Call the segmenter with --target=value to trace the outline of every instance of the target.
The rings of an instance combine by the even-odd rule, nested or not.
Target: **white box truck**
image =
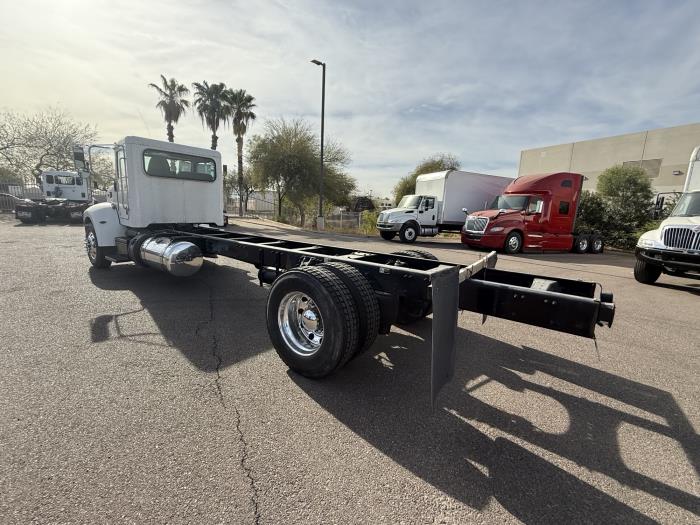
[[[465,222],[465,210],[480,209],[502,192],[513,179],[509,177],[498,176],[457,170],[449,170],[417,176],[416,193],[402,198],[397,207],[380,213],[377,222],[377,227],[383,240],[392,240],[398,235],[402,243],[413,243],[418,236],[434,236],[443,231],[459,231]]]

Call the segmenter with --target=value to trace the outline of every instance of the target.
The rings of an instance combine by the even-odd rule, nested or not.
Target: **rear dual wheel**
[[[371,286],[358,270],[346,264],[338,263],[328,263],[317,266],[308,266],[287,271],[274,282],[267,303],[267,321],[268,333],[279,356],[292,370],[306,377],[319,378],[329,375],[342,366],[354,356],[371,346],[377,336],[380,319],[379,306]]]

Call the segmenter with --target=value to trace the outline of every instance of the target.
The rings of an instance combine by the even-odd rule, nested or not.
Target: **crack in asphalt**
[[[250,500],[252,507],[255,525],[259,525],[261,516],[259,506],[259,492],[256,481],[252,473],[252,469],[248,463],[248,454],[249,446],[242,429],[241,423],[242,421],[240,410],[234,405],[231,406],[235,416],[235,426],[242,451],[241,458],[239,462],[241,469],[246,477],[251,490]],[[209,325],[211,328],[211,353],[216,362],[215,373],[216,373],[215,386],[219,403],[224,409],[228,408],[225,401],[221,384],[221,374],[222,358],[219,352],[219,345],[214,326],[215,315],[214,310],[213,288],[206,281],[202,281],[209,291],[209,318],[199,323],[195,331],[197,337],[203,327]]]

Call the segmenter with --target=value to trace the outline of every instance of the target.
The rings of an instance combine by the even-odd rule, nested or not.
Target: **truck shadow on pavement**
[[[642,492],[700,516],[700,498],[628,467],[623,460],[618,435],[621,425],[629,425],[679,443],[696,475],[700,469],[700,439],[670,393],[531,348],[517,347],[458,327],[455,377],[440,395],[435,411],[429,406],[430,322],[424,320],[403,333],[395,331],[378,339],[371,350],[325,381],[312,381],[290,372],[291,379],[312,399],[359,436],[417,476],[457,500],[476,509],[485,509],[493,499],[525,523],[610,522],[655,523],[652,519],[544,458],[551,455],[591,472],[600,473],[631,490]],[[128,300],[116,313],[102,314],[90,320],[91,339],[96,343],[115,339],[179,351],[204,372],[215,372],[271,349],[265,329],[265,305],[268,294],[250,273],[236,267],[206,263],[198,275],[189,279],[178,279],[151,269],[118,264],[107,270],[90,269],[89,276],[95,286],[105,291],[130,292],[140,300],[138,309]],[[499,397],[489,394],[487,402],[479,398],[479,389],[495,386],[527,403],[533,393],[565,410],[565,430],[538,427],[528,418],[499,408]],[[543,385],[536,376],[543,374],[552,379]],[[476,425],[491,429],[487,434]],[[533,448],[545,451],[541,456]]]
[[[268,350],[267,333],[259,328],[265,326],[265,307],[268,291],[259,287],[252,276],[243,270],[235,267],[206,262],[196,276],[185,279],[174,277],[159,271],[130,264],[112,266],[109,270],[89,269],[89,277],[97,288],[107,291],[129,291],[140,300],[140,308],[125,308],[121,311],[100,315],[90,320],[91,341],[95,343],[118,339],[123,342],[176,349],[201,371],[214,372]]]
[[[458,328],[456,376],[440,395],[436,410],[429,408],[429,349],[430,323],[423,322],[416,326],[414,336],[394,333],[375,342],[374,351],[384,350],[377,356],[361,356],[330,381],[314,382],[290,372],[290,377],[317,403],[381,452],[443,492],[473,508],[484,509],[493,497],[517,518],[527,523],[613,522],[654,523],[652,519],[518,444],[524,442],[590,471],[601,473],[633,490],[641,491],[696,514],[700,514],[700,498],[626,467],[618,441],[618,429],[625,423],[675,440],[683,449],[696,475],[700,467],[700,439],[669,393],[527,347],[520,348]],[[540,429],[526,418],[497,408],[498,399],[489,394],[489,404],[472,394],[488,384],[520,394],[535,393],[553,400],[566,410],[569,428],[562,432]],[[548,386],[564,382],[567,390],[587,389],[586,398]],[[527,377],[540,373],[556,378],[545,386]],[[654,421],[634,414],[640,410],[657,416]],[[486,424],[493,432],[483,433],[473,423]],[[613,398],[612,407],[590,399]],[[614,407],[623,403],[633,408],[625,412]]]

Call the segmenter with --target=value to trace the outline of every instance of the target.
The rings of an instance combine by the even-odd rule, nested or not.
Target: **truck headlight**
[[[504,227],[497,226],[493,226],[495,227],[490,228],[489,232],[492,233],[496,233],[500,232],[504,230]]]
[[[662,243],[659,243],[656,241],[652,239],[643,239],[643,238],[638,241],[638,246],[648,248],[660,247]]]

